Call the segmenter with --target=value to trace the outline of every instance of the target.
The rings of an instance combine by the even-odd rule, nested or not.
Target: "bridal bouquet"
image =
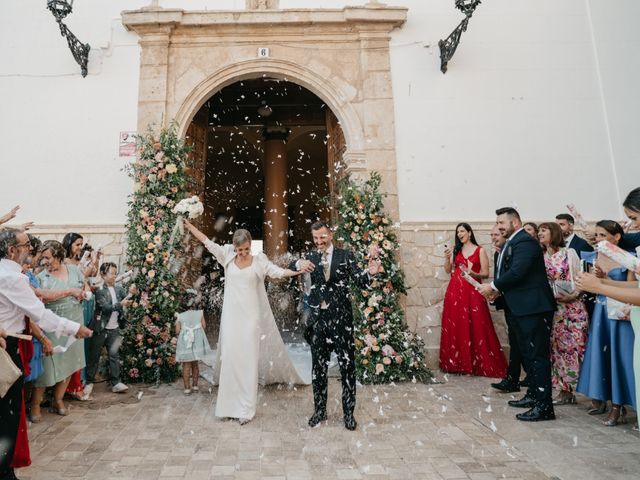
[[[182,200],[172,209],[173,213],[177,213],[181,216],[188,215],[188,219],[194,219],[200,216],[204,211],[204,206],[200,201],[199,197],[194,195],[194,196]]]
[[[204,207],[198,196],[195,195],[191,197],[182,199],[172,210],[172,212],[178,214],[175,227],[172,232],[169,244],[172,245],[178,232],[182,235],[184,234],[184,227],[183,220],[186,215],[190,220],[198,218],[204,211]]]

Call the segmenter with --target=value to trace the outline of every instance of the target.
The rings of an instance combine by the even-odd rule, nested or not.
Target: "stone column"
[[[263,134],[266,143],[264,147],[265,153],[264,164],[265,190],[264,194],[265,202],[264,225],[264,250],[269,257],[281,255],[287,252],[288,246],[288,214],[286,200],[288,190],[287,179],[287,164],[286,143],[289,133],[288,127],[265,127]]]
[[[156,26],[146,29],[141,29],[140,33],[141,37],[139,41],[141,48],[138,111],[138,133],[144,134],[149,126],[157,133],[167,123],[166,114],[166,103],[168,87],[169,49],[172,27]]]

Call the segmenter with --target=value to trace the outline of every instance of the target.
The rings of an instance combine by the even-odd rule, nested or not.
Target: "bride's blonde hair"
[[[239,229],[234,232],[232,239],[232,242],[235,247],[237,247],[247,242],[251,243],[252,239],[251,235],[249,231],[245,229]]]

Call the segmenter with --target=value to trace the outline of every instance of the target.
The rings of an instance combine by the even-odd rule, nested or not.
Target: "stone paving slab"
[[[44,413],[42,423],[30,425],[33,466],[17,471],[22,480],[79,478],[94,479],[271,479],[304,480],[327,479],[347,480],[456,479],[486,480],[501,479],[547,480],[637,479],[640,471],[640,440],[629,424],[611,428],[602,426],[599,418],[586,415],[588,400],[580,397],[578,405],[556,408],[557,421],[530,424],[514,420],[516,411],[505,404],[514,396],[496,393],[489,387],[490,379],[449,375],[441,385],[407,384],[358,387],[356,416],[360,427],[352,433],[342,427],[339,381],[331,379],[328,421],[313,429],[305,424],[312,409],[311,387],[284,388],[276,387],[260,388],[257,418],[243,427],[234,421],[216,419],[212,414],[217,388],[205,386],[198,395],[184,396],[180,384],[134,389],[125,401],[108,406],[110,402],[74,403],[67,418]],[[97,388],[96,397],[110,394]]]

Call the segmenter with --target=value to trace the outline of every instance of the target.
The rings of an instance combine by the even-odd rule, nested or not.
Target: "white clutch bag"
[[[22,372],[15,364],[4,348],[0,348],[0,398],[3,398],[14,383],[19,379],[22,374]]]

